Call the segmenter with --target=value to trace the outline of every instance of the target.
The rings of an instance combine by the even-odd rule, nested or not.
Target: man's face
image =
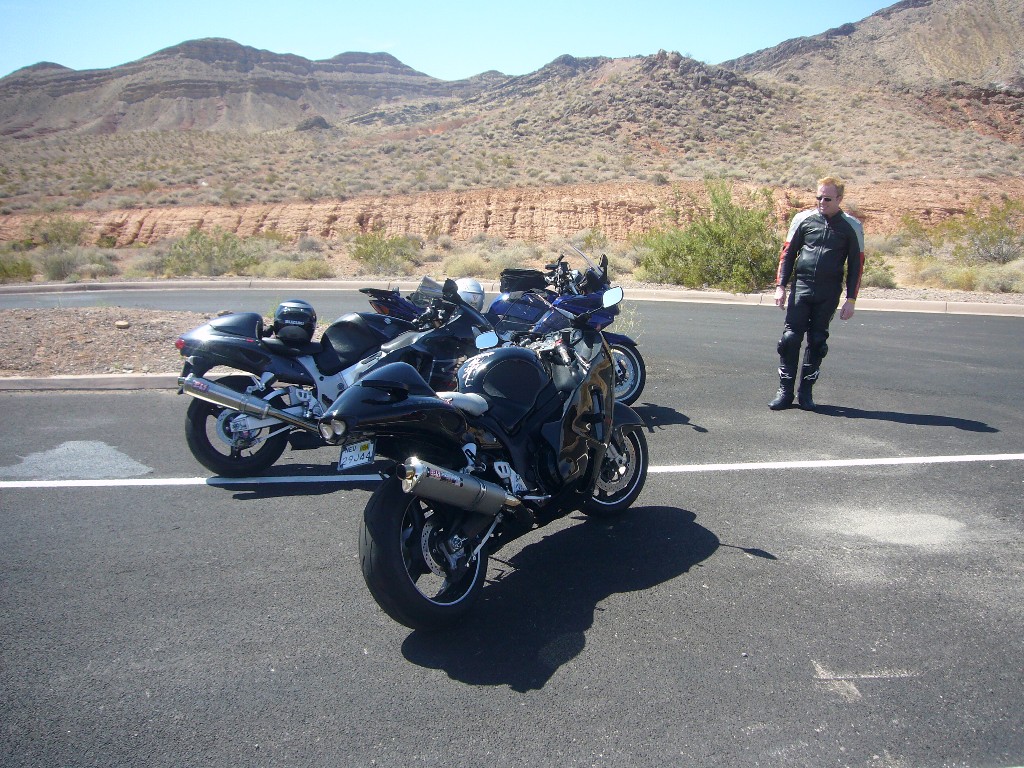
[[[837,214],[840,209],[842,199],[840,196],[836,187],[832,185],[823,185],[818,187],[817,192],[817,208],[820,213],[829,218]]]

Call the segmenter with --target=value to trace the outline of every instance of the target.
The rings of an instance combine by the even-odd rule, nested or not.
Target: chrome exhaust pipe
[[[495,516],[505,507],[518,507],[521,503],[520,499],[510,493],[503,487],[467,474],[451,470],[422,461],[415,457],[410,457],[398,469],[404,491],[431,500],[449,504],[467,511]]]
[[[261,418],[274,418],[295,427],[319,434],[317,423],[275,408],[262,399],[246,393],[241,393],[207,379],[190,375],[178,378],[178,385],[184,393],[196,398]]]

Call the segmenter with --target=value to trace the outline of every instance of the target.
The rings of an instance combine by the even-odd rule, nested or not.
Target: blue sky
[[[265,1],[172,0],[123,2],[105,0],[0,0],[0,76],[43,60],[80,70],[106,68],[125,63],[187,40],[209,37],[229,38],[247,46],[322,60],[347,51],[388,52],[418,71],[450,81],[493,69],[513,76],[533,72],[560,55],[613,57],[652,54],[663,48],[714,64],[797,37],[815,34],[847,22],[855,22],[891,4],[895,0],[850,0],[828,3],[817,0],[567,0],[520,0],[513,2],[403,0]]]

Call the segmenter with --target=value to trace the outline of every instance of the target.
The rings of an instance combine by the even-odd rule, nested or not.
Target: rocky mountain
[[[345,53],[324,61],[311,61],[295,55],[275,54],[222,39],[205,39],[186,42],[127,64],[103,70],[76,71],[51,63],[36,64],[0,79],[0,134],[21,138],[66,131],[105,133],[128,130],[201,130],[254,132],[294,127],[302,121],[318,115],[330,124],[383,103],[424,98],[450,98],[469,95],[505,77],[497,73],[486,73],[470,80],[445,82],[417,72],[386,53]]]
[[[787,82],[843,88],[871,84],[894,88],[935,88],[959,84],[987,90],[1024,91],[1024,3],[1018,0],[902,0],[856,23],[849,23],[814,36],[793,39],[776,46],[722,64],[744,74],[765,73]]]
[[[261,228],[331,237],[380,225],[391,231],[471,237],[482,231],[517,238],[592,226],[624,238],[686,200],[693,183],[709,175],[774,189],[781,213],[808,202],[801,197],[823,173],[836,172],[852,180],[860,196],[848,202],[879,226],[894,227],[905,213],[929,221],[958,213],[981,195],[1017,194],[1024,140],[1024,0],[904,0],[857,22],[714,66],[671,52],[617,59],[562,56],[533,73],[512,78],[492,71],[463,81],[442,82],[411,69],[387,54],[347,53],[322,62],[261,51],[226,40],[194,40],[113,69],[76,72],[45,62],[0,79],[0,211],[3,239],[15,238],[27,215],[71,208],[120,244],[150,242],[196,225],[259,233]]]

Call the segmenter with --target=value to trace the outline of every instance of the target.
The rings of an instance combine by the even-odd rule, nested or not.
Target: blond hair
[[[827,186],[832,186],[836,188],[839,198],[844,197],[845,183],[841,177],[835,176],[827,176],[818,180],[818,187]]]

